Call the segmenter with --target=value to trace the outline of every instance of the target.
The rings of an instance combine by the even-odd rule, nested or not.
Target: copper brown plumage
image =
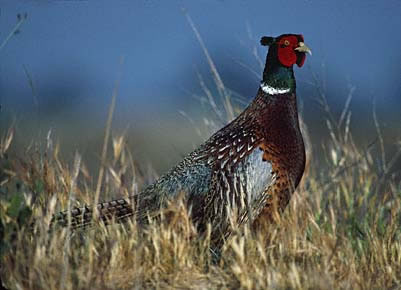
[[[281,211],[286,207],[295,188],[299,183],[303,173],[305,164],[305,151],[302,137],[299,127],[296,100],[296,87],[293,69],[294,64],[302,66],[305,59],[305,53],[310,51],[303,41],[302,35],[286,34],[276,37],[262,37],[261,45],[269,45],[269,49],[262,81],[255,98],[245,110],[233,121],[217,132],[170,171],[137,195],[131,197],[98,204],[97,207],[100,219],[107,223],[111,220],[122,221],[134,215],[139,224],[146,223],[148,216],[153,216],[170,201],[174,201],[182,192],[193,221],[201,234],[206,228],[207,224],[211,224],[213,241],[220,241],[230,233],[230,228],[233,222],[238,225],[248,222],[258,225],[271,220],[275,211]],[[55,216],[55,221],[66,226],[70,215],[72,228],[89,225],[93,219],[91,207],[75,208],[70,213],[62,212]]]

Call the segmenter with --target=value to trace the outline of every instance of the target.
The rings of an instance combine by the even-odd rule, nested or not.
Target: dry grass
[[[102,224],[87,231],[70,232],[68,228],[49,231],[50,219],[55,212],[77,204],[77,200],[90,203],[93,199],[96,188],[78,153],[71,165],[58,159],[58,148],[53,148],[50,141],[44,153],[32,152],[23,158],[7,160],[7,150],[12,144],[12,129],[3,136],[0,143],[1,165],[0,173],[2,242],[1,247],[1,276],[6,286],[12,289],[88,289],[167,288],[228,288],[232,289],[283,288],[331,289],[336,288],[362,289],[367,288],[383,289],[388,288],[397,289],[401,287],[401,186],[395,174],[391,174],[392,160],[380,168],[369,150],[361,150],[353,142],[347,125],[347,110],[336,124],[335,119],[327,118],[331,139],[325,142],[327,167],[322,167],[320,162],[312,160],[308,173],[279,223],[271,226],[267,240],[266,233],[252,233],[246,226],[231,237],[222,250],[220,261],[210,249],[208,235],[199,238],[181,202],[172,203],[170,209],[175,216],[167,222],[153,222],[144,230],[139,230],[134,222],[106,227]],[[124,137],[114,137],[112,154],[106,163],[102,191],[114,196],[124,196],[133,192],[142,184],[124,144]]]

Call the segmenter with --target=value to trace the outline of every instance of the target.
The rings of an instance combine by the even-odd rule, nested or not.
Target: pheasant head
[[[294,34],[284,34],[277,37],[272,37],[266,36],[262,37],[260,41],[263,46],[269,46],[269,50],[267,55],[262,84],[274,89],[281,90],[295,91],[295,80],[293,72],[293,65],[296,64],[300,67],[302,67],[305,61],[306,53],[311,54],[311,51],[305,43],[302,35]]]

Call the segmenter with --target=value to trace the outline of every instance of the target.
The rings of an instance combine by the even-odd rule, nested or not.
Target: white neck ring
[[[266,94],[273,95],[284,94],[290,92],[290,88],[275,88],[263,82],[262,84],[261,82],[261,88]]]

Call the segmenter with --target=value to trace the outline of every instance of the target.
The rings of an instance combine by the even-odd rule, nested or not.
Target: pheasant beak
[[[299,46],[295,48],[295,50],[300,52],[307,53],[311,55],[312,55],[312,53],[309,47],[306,46],[304,42],[299,42],[298,45]]]

